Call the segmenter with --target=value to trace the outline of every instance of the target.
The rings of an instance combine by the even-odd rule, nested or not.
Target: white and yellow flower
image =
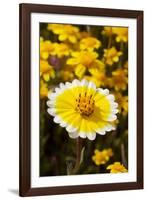
[[[65,127],[71,138],[78,138],[76,137],[86,138],[86,137],[90,140],[94,140],[96,137],[96,133],[103,135],[108,131],[114,130],[114,126],[113,126],[112,122],[117,119],[116,113],[119,111],[117,110],[118,104],[114,100],[114,96],[110,94],[108,89],[104,89],[98,88],[98,90],[93,82],[89,82],[85,79],[81,81],[74,79],[71,83],[67,82],[65,84],[61,83],[59,87],[55,88],[55,91],[48,95],[49,101],[47,102],[48,108],[48,113],[54,117],[54,122],[60,124],[61,127]]]

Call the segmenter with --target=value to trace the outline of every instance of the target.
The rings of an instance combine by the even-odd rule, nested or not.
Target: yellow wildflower
[[[89,33],[85,31],[81,31],[80,33],[79,31],[79,39],[88,38],[86,37],[91,37],[90,33]]]
[[[119,162],[114,162],[114,163],[108,166],[107,169],[110,170],[110,173],[121,173],[128,172],[128,170]]]
[[[95,38],[93,37],[85,37],[87,38],[83,38],[80,42],[80,48],[81,50],[85,50],[94,51],[92,50],[97,49],[101,46],[101,42]]]
[[[108,49],[104,49],[104,56],[106,64],[110,65],[114,65],[112,64],[119,61],[119,58],[122,54],[122,52],[118,51],[117,50],[114,46]]]
[[[113,34],[112,29],[112,27],[104,27],[104,30],[102,32],[103,35],[110,36]]]
[[[87,75],[87,80],[89,80],[93,81],[96,85],[98,87],[106,85],[105,84],[106,76],[104,70],[100,70],[96,68],[93,68],[89,69],[89,71],[92,76],[89,76],[89,79]]]
[[[119,42],[127,42],[128,40],[128,28],[124,27],[112,27],[112,31],[115,35],[116,33],[116,41]]]
[[[64,25],[62,24],[48,24],[47,29],[50,30],[55,34],[60,34],[60,33],[64,27]]]
[[[69,25],[65,25],[53,24],[49,24],[48,27],[48,29],[53,31],[54,33],[59,35],[58,38],[61,41],[67,41],[74,44],[75,43],[76,43],[78,38],[79,32],[79,28],[75,26]]]
[[[71,82],[73,83],[67,82],[65,84],[61,83],[59,87],[55,88],[55,92],[52,92],[49,96],[49,101],[47,102],[48,108],[47,112],[54,117],[54,122],[60,124],[61,127],[65,127],[71,138],[75,138],[80,137],[84,138],[88,137],[89,140],[94,140],[96,137],[96,133],[103,135],[108,131],[115,130],[111,123],[117,118],[116,113],[118,112],[117,108],[118,104],[114,102],[114,96],[110,94],[108,89],[104,89],[98,88],[98,90],[93,82],[89,82],[85,80],[80,81],[75,79]]]
[[[118,69],[117,70],[112,72],[112,78],[111,78],[107,80],[108,84],[110,87],[114,87],[114,88],[116,91],[121,90],[125,90],[127,87],[128,79],[127,74],[127,70],[120,68]]]
[[[43,98],[48,96],[48,92],[49,92],[47,85],[42,79],[40,82],[40,97]]]
[[[65,70],[61,70],[60,73],[60,75],[63,81],[68,81],[73,80],[74,76],[74,75],[71,71]]]
[[[109,162],[110,157],[114,155],[113,154],[112,149],[108,148],[110,149],[105,149],[102,151],[96,150],[94,151],[95,155],[92,156],[92,159],[96,165],[98,165],[105,164],[108,160]]]
[[[91,69],[92,68],[97,68],[101,69],[105,67],[104,66],[103,62],[101,62],[101,61],[97,59],[98,55],[96,52],[88,51],[81,51],[79,52],[73,52],[71,53],[72,57],[67,60],[67,64],[70,65],[75,66],[75,74],[76,74],[78,78],[82,78],[86,71],[87,70]]]
[[[51,79],[49,78],[54,78],[55,77],[55,73],[51,65],[49,65],[49,63],[45,60],[40,60],[40,75],[45,81],[49,81]]]
[[[40,58],[42,59],[46,59],[44,60],[48,59],[49,55],[54,51],[54,44],[52,43],[48,40],[44,41],[41,39],[40,42]]]
[[[54,43],[54,52],[53,50],[52,55],[57,55],[57,57],[62,58],[60,57],[67,56],[70,54],[70,49],[68,45],[63,43]]]
[[[115,95],[117,103],[118,103],[118,106],[119,112],[123,114],[124,115],[126,115],[128,112],[128,96],[124,96],[120,93],[116,93]]]

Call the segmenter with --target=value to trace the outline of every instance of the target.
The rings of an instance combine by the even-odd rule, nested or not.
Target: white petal
[[[108,96],[107,94],[107,99],[111,101],[113,103],[115,99],[114,95],[110,94]]]
[[[80,85],[80,81],[76,79],[75,78],[72,82],[72,85],[75,86],[79,86]]]
[[[109,121],[113,121],[117,119],[117,116],[112,114],[112,115],[109,116],[107,120]]]
[[[79,132],[68,132],[70,138],[77,138],[79,136],[78,133]]]
[[[56,93],[52,93],[51,94],[50,93],[48,97],[50,100],[54,100],[57,94]]]
[[[65,89],[65,84],[61,83],[59,85],[61,89]]]
[[[59,93],[61,89],[57,87],[58,88],[55,88],[56,93]]]
[[[56,115],[53,120],[54,122],[60,124],[58,123],[62,123],[61,119]]]
[[[67,132],[76,132],[77,130],[78,129],[69,125],[66,127]]]
[[[79,135],[81,138],[86,138],[86,133],[84,132],[80,132]]]
[[[119,110],[117,109],[113,109],[112,112],[114,114],[118,113]]]
[[[50,115],[55,116],[55,109],[53,108],[48,108],[47,111]]]
[[[118,103],[114,102],[113,103],[111,106],[114,108],[117,108],[118,107]]]
[[[73,85],[69,82],[67,82],[65,83],[67,88],[69,88]]]
[[[105,135],[106,133],[104,129],[100,129],[102,130],[97,130],[96,132],[101,135]]]
[[[90,140],[94,140],[96,137],[96,133],[94,132],[92,133],[87,133],[87,138]]]
[[[109,90],[107,89],[98,88],[97,91],[102,94],[105,95],[109,95]]]
[[[62,127],[66,127],[67,125],[67,123],[63,121],[61,122],[60,123],[61,128]]]
[[[54,105],[54,101],[52,100],[48,100],[50,101],[46,101],[48,102],[46,103],[48,107],[53,107]]]
[[[96,90],[96,85],[92,82],[90,81],[88,85],[88,88],[92,88],[92,89]]]
[[[84,78],[81,82],[81,86],[88,86],[88,81],[85,79]]]

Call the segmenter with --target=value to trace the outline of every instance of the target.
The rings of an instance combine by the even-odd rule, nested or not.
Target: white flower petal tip
[[[81,138],[86,138],[86,133],[84,132],[80,132],[79,135]]]
[[[48,108],[47,111],[50,115],[55,116],[55,112],[54,108]]]
[[[90,140],[95,140],[96,137],[96,133],[87,133],[87,138]]]
[[[71,132],[69,133],[73,132],[76,132],[77,130],[78,129],[71,126],[69,124],[66,128],[67,132]]]
[[[88,85],[88,88],[92,88],[92,89],[96,90],[96,86],[91,80]]]
[[[79,137],[78,132],[68,132],[70,138],[74,139],[78,137]]]
[[[75,79],[72,81],[72,85],[75,86],[79,86],[81,82],[77,79]]]
[[[84,78],[81,82],[81,86],[88,86],[88,81],[85,79]]]
[[[102,94],[105,95],[109,95],[109,90],[107,89],[98,88],[97,91]]]

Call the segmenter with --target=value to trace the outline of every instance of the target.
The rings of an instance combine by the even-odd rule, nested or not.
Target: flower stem
[[[127,167],[127,163],[125,153],[125,147],[123,143],[121,145],[121,152],[122,162],[125,167]]]
[[[80,165],[81,153],[81,141],[79,136],[76,140],[76,161],[75,166],[73,170],[73,174],[76,174],[79,169]]]
[[[108,44],[107,49],[110,49],[111,48],[112,40],[112,36],[110,35],[108,40]]]

